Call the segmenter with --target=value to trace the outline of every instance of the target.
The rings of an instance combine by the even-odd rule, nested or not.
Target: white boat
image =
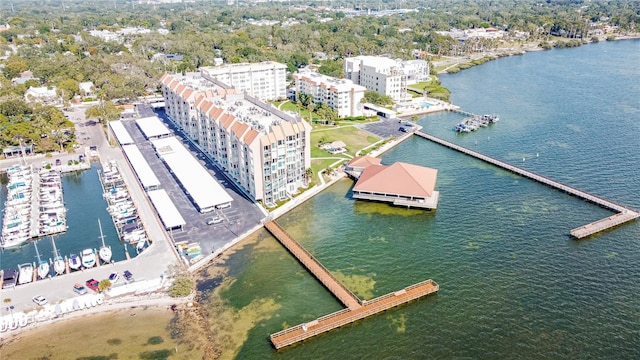
[[[51,237],[51,239],[53,247],[54,258],[52,262],[53,264],[53,268],[56,274],[60,275],[64,273],[66,269],[66,267],[65,262],[63,258],[58,252],[53,237]]]
[[[89,248],[82,251],[81,256],[82,262],[82,266],[85,268],[91,268],[95,265],[96,261],[96,258],[94,249],[90,248]]]
[[[49,264],[48,262],[41,260],[37,247],[36,242],[34,242],[34,246],[36,250],[37,262],[37,272],[39,279],[43,279],[50,275],[49,274],[50,269]]]
[[[105,236],[102,231],[100,219],[98,219],[99,226],[100,232],[100,238],[102,242],[102,245],[99,250],[99,255],[100,259],[106,263],[110,263],[112,256],[112,251],[110,247],[105,245],[104,238]]]
[[[34,272],[33,264],[29,263],[27,263],[19,265],[18,270],[19,268],[18,281],[18,285],[29,283],[33,281],[33,270]]]
[[[76,254],[70,254],[69,259],[69,267],[73,270],[77,270],[81,268],[82,262],[81,257]]]
[[[137,242],[139,243],[136,246],[136,253],[139,254],[144,250],[144,246],[147,244],[147,240],[145,239],[143,239]]]

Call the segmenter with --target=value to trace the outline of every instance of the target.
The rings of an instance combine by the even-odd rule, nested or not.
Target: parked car
[[[224,220],[222,217],[218,216],[213,216],[215,217],[208,218],[206,221],[207,225],[210,225],[222,223]]]
[[[407,132],[406,128],[404,127],[399,127],[399,129],[398,130],[402,132]]]
[[[55,161],[55,165],[58,166],[62,165],[61,159],[56,159]]]
[[[116,283],[119,279],[119,275],[118,272],[114,272],[110,274],[108,278],[109,280],[112,284]]]
[[[99,287],[99,282],[96,280],[94,279],[90,279],[86,281],[86,286],[95,291],[98,291]]]
[[[40,295],[39,295],[32,298],[33,302],[40,306],[47,304],[47,299],[44,297]]]
[[[76,283],[73,288],[73,291],[81,295],[85,294],[87,293],[87,289],[82,285],[78,283]]]
[[[133,280],[133,275],[129,270],[125,270],[123,274],[126,280],[129,281]]]

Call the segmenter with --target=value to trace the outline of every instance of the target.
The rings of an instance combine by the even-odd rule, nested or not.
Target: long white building
[[[268,206],[274,205],[276,201],[286,199],[308,185],[306,171],[310,166],[310,127],[303,119],[293,117],[250,95],[232,88],[215,79],[207,80],[204,72],[198,73],[164,75],[161,80],[167,115],[207,152],[241,187],[257,200],[261,200]]]
[[[372,56],[359,56],[344,59],[344,70],[345,78],[376,92],[383,95],[387,95],[397,101],[407,99],[407,85],[421,81],[429,77],[429,67],[427,62],[423,60],[412,60],[408,61],[396,60],[384,57]]]
[[[311,71],[307,71],[294,74],[296,94],[311,94],[315,103],[326,104],[337,111],[339,117],[354,117],[363,115],[363,107],[361,103],[366,89],[364,86],[354,84],[353,81],[346,79],[339,79],[331,77]]]
[[[214,67],[205,67],[199,68],[203,78],[211,81],[216,80],[236,89],[239,92],[247,92],[253,96],[263,100],[277,100],[286,98],[286,88],[287,84],[286,77],[286,65],[284,64],[271,61],[267,61],[259,63],[250,63],[230,64]]]

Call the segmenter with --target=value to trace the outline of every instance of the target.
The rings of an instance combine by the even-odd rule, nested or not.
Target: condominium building
[[[429,74],[429,67],[427,62],[423,60],[412,60],[408,61],[396,60],[384,57],[372,56],[358,56],[344,59],[344,70],[345,78],[351,80],[355,83],[363,86],[380,94],[389,96],[396,101],[408,98],[407,91],[407,84],[415,83],[427,79]]]
[[[361,103],[366,89],[364,86],[356,85],[351,80],[334,78],[311,71],[306,71],[293,74],[296,94],[311,94],[315,103],[324,104],[338,111],[338,117],[351,117],[363,115],[363,107]]]
[[[306,171],[310,166],[310,127],[302,118],[293,117],[260,100],[256,97],[237,90],[215,79],[208,80],[204,75],[205,71],[200,73],[174,74],[166,74],[161,78],[166,114],[192,138],[209,155],[249,194],[255,199],[263,201],[267,205],[274,205],[277,200],[283,200],[298,192],[300,188],[309,185]]]
[[[200,71],[203,77],[208,80],[216,80],[236,89],[239,92],[247,92],[253,96],[263,100],[277,100],[286,98],[286,65],[284,64],[271,61],[266,61],[259,63],[251,63],[229,64],[213,67],[201,67]]]

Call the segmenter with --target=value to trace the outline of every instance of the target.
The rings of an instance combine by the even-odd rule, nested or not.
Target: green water
[[[266,300],[275,304],[257,317],[234,357],[241,359],[287,358],[340,359],[508,358],[555,359],[559,358],[640,359],[640,222],[631,223],[579,242],[568,237],[569,230],[612,214],[607,210],[419,138],[411,138],[384,156],[383,163],[403,161],[438,169],[437,187],[441,194],[438,209],[431,212],[401,209],[378,203],[355,201],[350,196],[351,180],[341,181],[277,221],[361,298],[372,298],[429,278],[439,283],[441,292],[276,352],[269,342],[269,334],[341,309],[341,304],[271,237],[262,233],[259,240],[232,254],[226,261],[230,284],[219,293],[227,310],[253,312],[255,303]],[[637,63],[640,41],[628,41],[584,46],[576,49],[535,53],[491,62],[443,79],[443,85],[454,90],[454,102],[471,111],[500,113],[500,124],[460,137],[449,130],[461,118],[454,114],[440,114],[419,120],[427,131],[529,169],[639,209],[640,173],[637,156],[640,145],[637,135],[640,125],[640,68]],[[599,87],[589,87],[596,68]]]

